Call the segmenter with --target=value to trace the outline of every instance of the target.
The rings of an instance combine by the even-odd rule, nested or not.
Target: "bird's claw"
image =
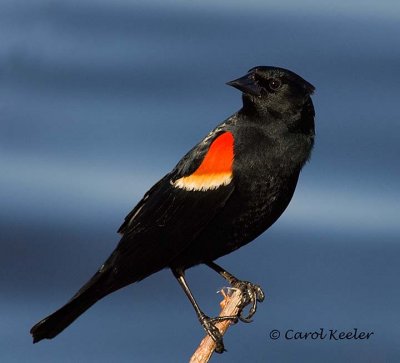
[[[212,339],[215,343],[216,344],[215,348],[215,352],[218,353],[222,353],[225,351],[222,334],[220,333],[219,329],[215,326],[215,322],[223,320],[224,317],[212,318],[209,317],[205,315],[204,315],[199,318],[202,325],[206,332]],[[229,318],[231,317],[227,317],[225,318]]]
[[[223,322],[221,321],[231,320],[231,324],[235,324],[237,323],[239,319],[238,316],[234,315],[230,316],[220,316],[209,318],[210,322],[214,324],[214,323]]]
[[[235,280],[231,282],[232,287],[240,290],[242,294],[242,301],[240,305],[240,309],[238,315],[238,319],[246,323],[250,323],[252,321],[251,319],[256,312],[257,308],[257,302],[261,302],[264,301],[265,295],[263,291],[260,286],[246,281]],[[251,303],[251,306],[247,315],[248,316],[244,316],[243,309]]]
[[[242,296],[242,300],[239,306],[239,311],[237,316],[221,316],[210,318],[203,313],[199,318],[201,324],[206,332],[216,344],[215,352],[219,353],[223,353],[225,350],[223,341],[223,337],[219,330],[215,324],[222,321],[229,320],[234,324],[240,320],[247,323],[252,322],[251,318],[255,313],[257,309],[257,302],[262,302],[266,296],[259,285],[253,284],[247,281],[241,281],[236,279],[230,281],[233,288],[241,291]],[[248,314],[244,317],[243,309],[250,304],[251,304]]]

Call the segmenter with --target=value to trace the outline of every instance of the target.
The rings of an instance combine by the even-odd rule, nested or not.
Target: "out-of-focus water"
[[[168,270],[102,300],[55,340],[31,345],[30,326],[65,302],[107,257],[119,239],[115,232],[125,215],[153,183],[173,167],[182,155],[213,127],[241,107],[240,93],[223,84],[241,75],[254,65],[276,65],[294,70],[316,86],[317,140],[311,163],[304,169],[293,202],[280,220],[255,243],[219,260],[221,264],[243,278],[260,283],[268,294],[251,325],[238,324],[224,337],[228,353],[215,357],[215,361],[296,362],[396,362],[400,360],[398,344],[400,294],[398,289],[400,224],[399,157],[400,7],[396,1],[336,2],[329,5],[314,1],[249,2],[185,2],[27,1],[3,0],[0,4],[0,230],[1,251],[0,258],[0,360],[6,362],[110,362],[186,362],[203,335],[191,307]],[[271,329],[313,331],[321,329],[374,331],[370,340],[317,341],[270,340]],[[217,314],[218,290],[225,283],[204,267],[197,267],[187,274],[202,307],[211,315]]]

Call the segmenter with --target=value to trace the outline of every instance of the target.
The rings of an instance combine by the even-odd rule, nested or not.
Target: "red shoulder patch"
[[[231,132],[224,132],[212,142],[202,162],[195,172],[188,176],[179,179],[175,181],[174,185],[179,188],[189,190],[203,190],[215,189],[220,186],[229,184],[232,179],[232,168],[234,156],[234,139]]]
[[[212,143],[201,164],[198,168],[192,175],[210,174],[232,172],[233,157],[234,157],[233,149],[234,141],[232,133],[226,132],[216,138]]]

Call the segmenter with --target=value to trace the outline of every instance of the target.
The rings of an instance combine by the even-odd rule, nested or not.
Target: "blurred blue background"
[[[34,323],[66,302],[107,257],[119,240],[115,232],[125,216],[154,182],[171,169],[183,154],[217,124],[241,107],[240,92],[223,84],[241,75],[254,65],[276,65],[294,70],[316,86],[317,139],[312,160],[303,170],[295,196],[284,216],[265,234],[246,247],[218,261],[239,277],[261,284],[268,295],[251,325],[240,324],[229,331],[224,340],[229,353],[213,358],[217,362],[245,361],[264,362],[400,362],[399,334],[400,314],[399,274],[400,198],[399,188],[400,8],[398,1],[282,1],[213,2],[97,0],[53,1],[1,0],[0,5],[0,275],[0,361],[5,362],[186,362],[203,336],[191,306],[168,270],[111,295],[98,303],[56,339],[32,345],[29,330]],[[369,341],[273,341],[268,337],[271,329],[310,331],[326,329],[375,331]],[[200,266],[188,271],[188,280],[203,309],[211,315],[217,314],[220,297],[215,292],[225,284],[214,272]]]

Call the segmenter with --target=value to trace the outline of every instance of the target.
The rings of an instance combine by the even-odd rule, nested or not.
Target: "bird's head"
[[[242,77],[229,82],[227,84],[240,90],[243,94],[244,109],[262,114],[265,113],[280,115],[295,114],[302,110],[303,106],[311,102],[310,97],[314,90],[314,86],[293,72],[282,68],[267,66],[258,66],[249,70],[247,74]]]

